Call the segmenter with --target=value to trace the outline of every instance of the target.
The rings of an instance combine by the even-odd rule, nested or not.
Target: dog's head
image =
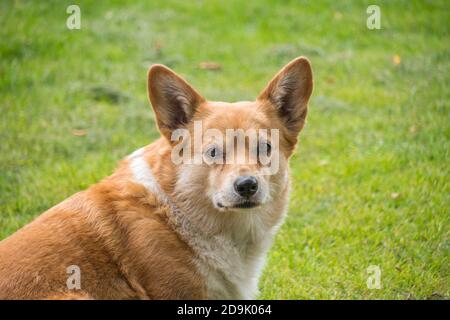
[[[287,164],[297,142],[297,137],[305,122],[309,100],[313,87],[311,65],[305,57],[299,57],[288,64],[272,79],[255,101],[231,103],[207,101],[183,79],[165,66],[155,64],[148,73],[148,83],[149,97],[156,115],[157,124],[163,136],[169,140],[172,147],[172,160],[176,164],[177,176],[176,189],[183,201],[198,205],[210,210],[233,212],[254,211],[247,209],[263,206],[281,196],[288,183]]]

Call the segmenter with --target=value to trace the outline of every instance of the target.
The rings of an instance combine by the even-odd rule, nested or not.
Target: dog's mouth
[[[217,203],[217,206],[222,209],[231,209],[236,208],[241,209],[245,209],[257,207],[259,204],[255,202],[250,201],[246,201],[227,207],[225,206],[220,202]]]

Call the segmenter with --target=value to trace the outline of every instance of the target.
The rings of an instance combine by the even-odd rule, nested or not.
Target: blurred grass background
[[[270,253],[260,286],[262,299],[440,299],[449,297],[449,129],[450,13],[448,1],[230,1],[165,1],[121,1],[1,1],[0,9],[0,239],[7,236],[53,205],[111,173],[119,159],[158,136],[146,95],[146,71],[152,63],[163,63],[180,73],[209,99],[228,101],[254,99],[276,71],[297,55],[310,57],[315,75],[315,85],[308,122],[296,154],[291,161],[293,188],[289,215]],[[81,7],[81,30],[68,30],[66,9],[72,3]],[[368,30],[366,9],[372,3],[381,7],[381,30]],[[366,285],[368,265],[378,265],[381,270],[381,290],[369,290]],[[216,71],[200,68],[201,62],[215,62],[221,67]]]

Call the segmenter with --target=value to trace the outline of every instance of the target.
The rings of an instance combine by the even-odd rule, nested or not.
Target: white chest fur
[[[258,284],[267,253],[273,241],[274,236],[281,222],[282,216],[276,225],[269,228],[265,227],[260,217],[265,215],[256,213],[246,213],[239,217],[238,227],[234,234],[228,233],[210,237],[201,236],[197,233],[195,235],[191,233],[191,245],[197,253],[197,265],[205,280],[208,299],[256,299],[258,292]],[[274,208],[266,208],[267,211]]]
[[[208,251],[202,253],[206,259],[198,259],[198,267],[205,277],[208,299],[255,299],[258,293],[258,284],[267,251],[270,246],[271,240],[267,239],[263,243],[256,245],[250,245],[246,248],[239,249],[231,244],[227,241],[218,241],[221,245]]]

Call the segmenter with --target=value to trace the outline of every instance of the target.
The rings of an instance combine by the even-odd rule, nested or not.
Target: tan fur
[[[288,201],[287,162],[297,142],[297,135],[304,123],[308,101],[312,87],[312,76],[309,63],[305,58],[298,58],[282,70],[254,102],[225,103],[208,102],[182,79],[167,68],[157,65],[149,73],[149,93],[163,137],[143,149],[142,154],[124,159],[113,174],[86,190],[78,193],[52,208],[12,235],[0,242],[0,299],[194,299],[217,298],[247,298],[252,296],[239,286],[240,277],[254,277],[253,274],[232,275],[239,266],[232,266],[227,270],[227,257],[236,259],[251,270],[260,270],[263,260],[253,259],[254,253],[265,255],[285,213]],[[170,159],[173,145],[169,140],[171,131],[181,125],[193,132],[193,120],[202,120],[205,128],[216,128],[221,131],[230,128],[278,128],[281,132],[280,148],[282,159],[280,174],[260,178],[270,187],[270,201],[255,209],[219,212],[206,195],[219,191],[228,183],[230,178],[246,172],[258,172],[260,165],[253,165],[175,166]],[[133,162],[138,157],[150,168],[161,191],[155,193],[137,180],[132,170]],[[79,265],[81,272],[81,290],[68,289],[66,282],[69,275],[66,270],[71,265]],[[282,96],[287,91],[300,104],[280,106],[296,110],[278,110],[278,101],[296,103]],[[290,84],[291,78],[282,78],[285,73],[299,79],[300,92]],[[181,109],[186,113],[177,117]]]

